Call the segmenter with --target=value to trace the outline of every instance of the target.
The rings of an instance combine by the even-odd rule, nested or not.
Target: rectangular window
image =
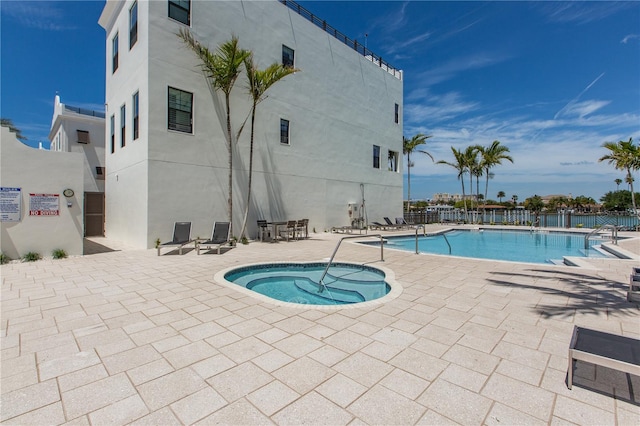
[[[104,180],[105,178],[105,167],[96,166],[96,179],[99,180]]]
[[[125,147],[126,143],[126,106],[122,104],[120,112],[121,116],[120,118],[121,126],[121,147]]]
[[[139,92],[136,92],[133,96],[132,100],[133,108],[133,140],[134,140],[138,139],[139,135]]]
[[[284,45],[282,45],[282,64],[286,67],[293,67],[294,65],[294,50]]]
[[[395,123],[398,124],[399,122],[399,104],[396,103],[395,106]]]
[[[289,120],[281,119],[280,122],[280,143],[283,144],[289,145],[290,142],[289,137]]]
[[[373,146],[373,168],[379,169],[380,167],[380,146],[374,145]]]
[[[173,19],[187,25],[190,25],[190,0],[168,0],[168,16]]]
[[[393,151],[389,150],[388,153],[388,170],[390,171],[397,172],[398,170],[398,156],[399,158],[398,152]]]
[[[115,115],[110,116],[110,142],[111,146],[110,146],[112,155],[115,151]]]
[[[192,93],[169,87],[168,90],[168,129],[182,132],[191,133],[193,132],[193,112],[192,108],[193,102],[193,95]]]
[[[87,131],[81,130],[77,130],[77,142],[83,144],[88,144],[90,143],[89,132]]]
[[[113,72],[114,74],[117,69],[119,64],[118,59],[119,39],[119,35],[117,32],[116,34],[112,40],[112,74]]]
[[[134,46],[137,41],[138,29],[138,20],[137,1],[135,1],[130,9],[129,14],[129,30],[130,46],[130,50]]]

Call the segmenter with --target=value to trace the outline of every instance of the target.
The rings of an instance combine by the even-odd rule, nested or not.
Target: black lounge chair
[[[217,248],[217,254],[220,254],[221,247],[226,244],[230,241],[230,222],[214,222],[211,239],[204,241],[196,241],[196,251],[199,256],[201,250],[206,249],[206,251],[210,251],[215,248]]]
[[[389,226],[381,223],[380,222],[376,222],[374,221],[369,225],[370,229],[377,229],[384,230],[388,230]]]
[[[387,227],[396,229],[400,229],[401,227],[401,226],[396,224],[391,221],[389,217],[385,217],[382,219],[384,219],[387,225]]]
[[[182,255],[184,246],[191,243],[196,240],[191,239],[190,232],[191,234],[191,222],[175,222],[172,241],[162,243],[157,247],[158,255],[159,257],[161,254],[161,249],[167,247],[174,248],[178,248],[179,254]]]

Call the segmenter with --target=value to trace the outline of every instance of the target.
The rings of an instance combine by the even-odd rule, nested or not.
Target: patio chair
[[[290,238],[296,239],[296,231],[297,221],[295,220],[289,220],[286,224],[283,229],[278,232],[280,232],[280,236],[284,238],[283,235],[286,236],[286,240],[290,242]]]
[[[217,254],[220,254],[221,247],[229,242],[230,238],[230,222],[214,222],[211,238],[209,240],[200,242],[200,240],[196,241],[196,251],[199,256],[201,250],[206,249],[206,251],[210,251],[215,248],[217,248]]]
[[[302,219],[297,221],[296,228],[296,233],[298,234],[298,238],[300,239],[304,238],[308,238],[308,219]]]
[[[398,217],[394,220],[396,220],[396,225],[397,225],[404,228],[413,228],[414,226],[410,224],[402,217]]]
[[[387,225],[387,227],[397,229],[401,228],[399,227],[401,226],[397,225],[391,221],[389,217],[385,217],[382,219],[384,219]]]
[[[270,228],[266,220],[257,220],[257,223],[259,235],[259,239],[262,243],[264,240],[265,234],[270,240],[271,236]]]
[[[172,241],[162,243],[157,247],[158,255],[159,257],[161,254],[161,249],[167,247],[178,248],[179,254],[182,255],[184,246],[191,243],[196,240],[191,239],[191,222],[175,222]]]
[[[383,224],[379,222],[374,221],[369,224],[369,228],[371,229],[388,230],[388,225]]]

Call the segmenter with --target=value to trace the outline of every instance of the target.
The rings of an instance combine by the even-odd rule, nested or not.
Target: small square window
[[[129,28],[130,50],[134,46],[137,41],[138,29],[138,18],[137,1],[133,3],[133,4],[129,11]]]
[[[169,17],[186,25],[190,25],[190,0],[168,0],[168,15]]]
[[[96,166],[96,179],[99,180],[104,180],[105,178],[105,167]]]
[[[282,64],[286,67],[294,67],[294,50],[284,45],[282,45]]]
[[[388,170],[390,171],[397,172],[398,170],[398,160],[399,156],[398,152],[393,151],[389,150],[388,153]]]
[[[90,136],[88,131],[81,130],[77,130],[77,142],[83,144],[89,144],[90,142]]]
[[[380,146],[374,145],[373,146],[373,168],[379,169],[380,167]]]
[[[290,144],[289,133],[289,120],[284,119],[280,119],[280,143],[283,144],[289,145]]]

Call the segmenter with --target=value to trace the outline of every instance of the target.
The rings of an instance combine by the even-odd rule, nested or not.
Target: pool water
[[[514,231],[481,229],[479,230],[457,230],[446,233],[446,238],[441,234],[418,237],[418,251],[422,253],[440,254],[464,257],[548,264],[562,264],[564,256],[585,257],[608,257],[596,246],[600,243],[589,240],[590,249],[585,249],[584,242],[585,234],[547,231]],[[385,247],[410,251],[415,253],[416,245],[415,235],[400,237],[387,237]],[[450,253],[447,240],[451,247]]]
[[[282,264],[266,264],[243,267],[231,271],[225,274],[224,278],[228,281],[277,300],[293,303],[319,305],[340,305],[358,303],[377,299],[386,295],[390,291],[390,287],[385,281],[385,273],[377,269],[361,265],[342,263],[335,263],[331,265],[323,281],[326,287],[318,285],[327,263],[284,263]]]

